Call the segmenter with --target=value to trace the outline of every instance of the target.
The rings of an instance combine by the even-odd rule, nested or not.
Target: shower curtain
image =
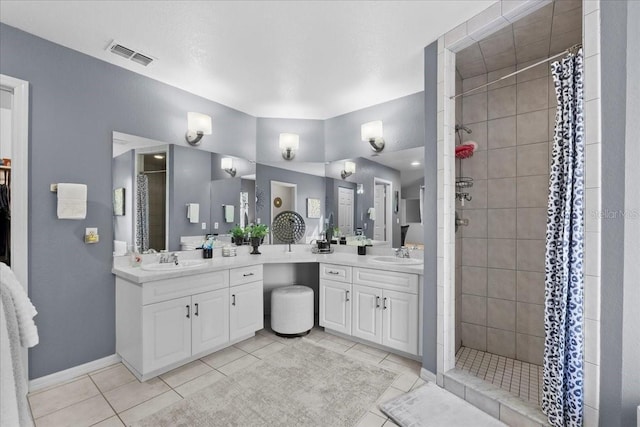
[[[148,206],[148,177],[143,174],[137,175],[136,188],[136,245],[139,251],[142,252],[149,250],[149,229]]]
[[[584,214],[584,142],[583,87],[583,63],[582,48],[551,65],[557,100],[556,120],[549,185],[548,217],[547,221],[545,265],[545,337],[542,409],[552,426],[583,426],[583,337]]]

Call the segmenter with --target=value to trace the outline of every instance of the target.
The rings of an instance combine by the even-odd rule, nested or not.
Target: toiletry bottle
[[[142,263],[142,256],[139,252],[137,247],[135,247],[130,253],[131,267],[139,267]]]

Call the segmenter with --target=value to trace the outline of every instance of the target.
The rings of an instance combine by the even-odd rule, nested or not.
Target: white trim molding
[[[9,90],[13,93],[13,100],[11,112],[12,122],[11,148],[12,158],[11,184],[12,188],[11,207],[12,214],[11,229],[11,267],[20,282],[28,295],[28,220],[29,216],[28,205],[28,193],[29,187],[28,183],[29,121],[29,82],[5,75],[0,73],[0,86]],[[22,360],[26,378],[28,378],[28,352],[25,348]]]
[[[115,354],[99,359],[58,372],[34,379],[29,381],[29,392],[34,392],[48,387],[65,383],[78,377],[103,368],[119,363],[122,360],[118,354]]]

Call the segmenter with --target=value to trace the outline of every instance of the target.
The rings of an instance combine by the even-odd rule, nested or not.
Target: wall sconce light
[[[344,166],[344,170],[341,171],[341,175],[342,179],[345,179],[351,175],[356,172],[356,163],[350,161],[346,161]]]
[[[192,112],[188,112],[188,129],[185,136],[187,141],[190,145],[198,146],[203,135],[210,135],[212,132],[212,128],[211,117],[204,114]]]
[[[299,147],[299,135],[290,133],[281,133],[279,136],[279,147],[282,151],[282,157],[286,160],[292,160],[295,156],[296,152]]]
[[[372,148],[376,152],[380,152],[384,149],[385,143],[383,136],[383,128],[382,121],[379,120],[366,123],[361,125],[361,137],[362,141],[369,142]]]
[[[233,177],[235,177],[237,171],[236,170],[233,166],[233,159],[229,157],[227,157],[221,159],[221,169],[222,169]]]

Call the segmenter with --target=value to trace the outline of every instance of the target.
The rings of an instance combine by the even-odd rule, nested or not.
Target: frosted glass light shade
[[[228,157],[229,158],[222,158],[221,161],[221,169],[232,169],[233,167],[233,159]]]
[[[356,163],[350,161],[346,161],[345,164],[345,172],[349,173],[351,174],[356,172]]]
[[[292,160],[295,156],[297,150],[299,146],[299,135],[290,133],[281,133],[279,136],[279,147],[282,153],[282,157],[286,160]]]
[[[281,133],[279,136],[279,148],[282,150],[290,149],[293,150],[297,150],[299,147],[299,135],[290,133]]]
[[[377,120],[379,121],[374,121],[366,123],[361,125],[361,137],[362,141],[370,142],[369,141],[383,138],[383,125],[381,120]]]
[[[212,132],[212,121],[210,116],[204,114],[193,112],[188,112],[188,131],[201,132],[205,135],[210,135]]]

